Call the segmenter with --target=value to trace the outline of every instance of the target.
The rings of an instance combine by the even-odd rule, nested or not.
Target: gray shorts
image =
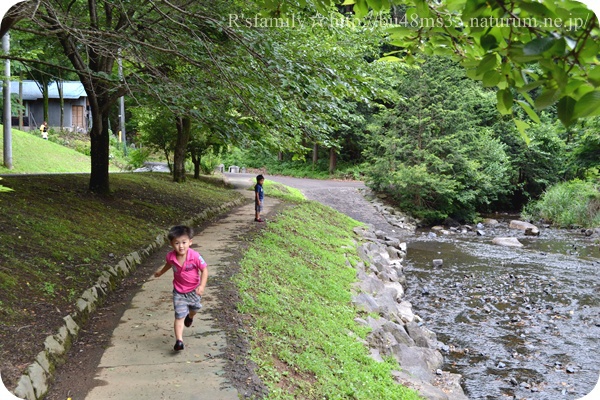
[[[187,293],[180,293],[173,289],[173,302],[175,314],[175,319],[181,319],[186,317],[190,311],[198,311],[202,307],[201,302],[201,297],[194,291]]]
[[[260,205],[259,203],[255,201],[255,211],[257,212],[261,212],[263,209],[262,202]]]

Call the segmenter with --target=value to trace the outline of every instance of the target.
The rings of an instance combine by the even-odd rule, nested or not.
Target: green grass
[[[588,228],[600,226],[600,197],[599,186],[592,182],[577,180],[557,184],[548,189],[538,201],[528,204],[525,208],[523,212],[524,217],[532,219],[543,219],[549,221],[554,225],[561,228],[580,227],[586,227]]]
[[[85,174],[5,176],[1,183],[14,191],[0,193],[0,269],[0,300],[4,305],[0,311],[0,323],[10,323],[13,315],[26,303],[47,302],[66,307],[73,296],[73,291],[80,293],[91,284],[107,266],[113,264],[126,254],[148,245],[160,233],[209,207],[217,206],[237,198],[237,193],[193,179],[184,184],[173,183],[169,174],[130,174],[111,174],[111,196],[97,196],[87,191],[89,176]],[[19,288],[20,294],[14,294],[14,288]]]
[[[359,223],[329,208],[313,202],[305,201],[279,215],[275,221],[268,224],[263,234],[255,240],[240,263],[240,273],[235,278],[242,300],[239,306],[240,312],[251,316],[249,336],[252,344],[252,357],[259,367],[259,374],[270,390],[269,399],[322,398],[375,399],[419,399],[416,393],[395,383],[390,371],[399,368],[395,361],[377,362],[370,357],[368,350],[357,338],[366,338],[368,331],[354,322],[356,311],[351,303],[351,285],[356,279],[355,269],[347,264],[348,258],[352,264],[358,261],[352,228]]]
[[[307,200],[300,190],[291,187],[272,181],[265,179],[263,187],[267,196],[271,197],[275,197],[286,201],[295,202],[301,202]]]
[[[77,172],[82,173],[90,171],[91,167],[90,157],[51,141],[45,140],[34,134],[12,129],[12,147],[13,169],[7,169],[4,165],[4,159],[0,168],[0,174],[20,174],[43,173],[70,173]],[[0,155],[3,155],[3,141],[0,141]]]

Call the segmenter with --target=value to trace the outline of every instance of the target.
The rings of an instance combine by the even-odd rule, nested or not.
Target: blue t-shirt
[[[264,198],[264,193],[262,185],[258,184],[256,184],[255,187],[255,192],[259,194],[259,200],[262,202]]]

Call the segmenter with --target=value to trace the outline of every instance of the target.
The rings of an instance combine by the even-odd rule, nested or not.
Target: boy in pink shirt
[[[173,285],[173,301],[175,313],[174,330],[176,341],[174,351],[184,350],[183,337],[183,326],[190,327],[193,322],[193,318],[202,306],[201,298],[207,283],[208,273],[207,264],[199,253],[189,247],[192,243],[193,232],[190,227],[180,225],[172,227],[167,235],[173,250],[166,255],[166,262],[162,269],[153,275],[157,278],[164,274],[167,270],[172,269],[174,274]]]

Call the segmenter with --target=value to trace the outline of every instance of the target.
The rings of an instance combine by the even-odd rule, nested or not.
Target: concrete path
[[[159,278],[150,278],[132,300],[131,306],[124,314],[119,325],[112,334],[111,345],[104,353],[96,374],[98,385],[89,392],[87,400],[175,399],[179,400],[204,399],[217,400],[238,399],[238,392],[224,376],[225,361],[221,356],[226,345],[225,334],[217,328],[212,315],[202,311],[195,317],[192,327],[184,329],[184,351],[174,352],[172,292],[172,274],[168,273]],[[236,248],[242,236],[254,222],[254,204],[250,203],[231,211],[226,217],[195,234],[192,247],[202,254],[209,266],[209,279],[203,300],[204,311],[209,310],[216,302],[210,277],[218,275],[220,270],[228,266],[227,260]],[[252,177],[225,177],[231,183],[242,189],[252,186]],[[265,207],[265,216],[278,202],[270,198]],[[241,190],[249,199],[253,197],[253,191]],[[156,269],[161,268],[162,264],[156,264]]]

